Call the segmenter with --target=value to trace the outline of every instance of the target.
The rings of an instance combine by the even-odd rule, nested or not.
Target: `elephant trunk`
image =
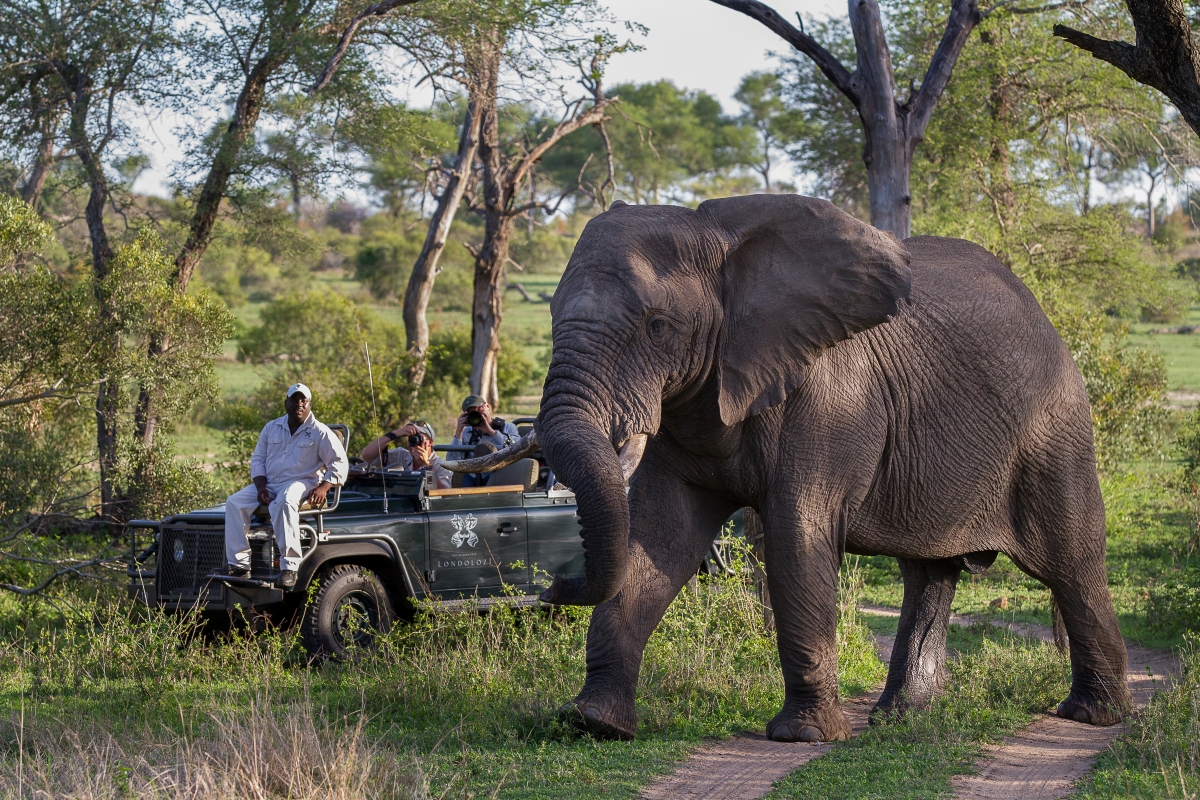
[[[629,510],[622,463],[610,439],[597,425],[577,410],[559,407],[548,411],[544,409],[537,426],[539,442],[555,472],[575,493],[585,553],[585,577],[568,579],[556,574],[551,586],[541,594],[541,601],[556,605],[598,605],[614,597],[623,585],[628,554]]]

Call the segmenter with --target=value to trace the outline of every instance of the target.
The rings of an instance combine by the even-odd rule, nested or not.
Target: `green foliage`
[[[398,299],[404,296],[413,265],[422,248],[428,227],[406,213],[395,217],[378,215],[363,223],[360,242],[354,258],[354,277],[366,283],[373,297],[381,299]],[[429,311],[470,311],[472,306],[474,273],[474,260],[463,244],[477,240],[477,231],[473,221],[456,218],[448,238],[449,242],[439,261],[439,271],[429,302]]]
[[[1091,405],[1097,460],[1100,466],[1111,469],[1117,462],[1147,456],[1162,446],[1166,414],[1165,406],[1166,368],[1161,355],[1127,344],[1128,327],[1092,311],[1047,305],[1048,312],[1070,350],[1083,377]]]
[[[635,203],[685,202],[708,196],[708,182],[757,159],[758,145],[754,129],[725,114],[716,98],[704,92],[681,89],[668,80],[651,83],[614,85],[607,94],[621,99],[606,125],[612,143],[619,194]],[[593,156],[586,173],[590,182],[597,186],[604,181],[603,146],[597,133],[590,128],[564,140],[543,160],[543,168],[557,185],[572,186],[589,153]]]
[[[136,440],[122,442],[113,483],[126,487],[126,515],[132,519],[156,519],[213,505],[224,499],[226,493],[213,475],[205,471],[199,459],[177,457],[173,443],[166,437],[157,437],[152,448]]]
[[[471,364],[471,331],[465,326],[454,326],[431,332],[428,372],[433,381],[445,381],[458,386],[465,386],[468,382]],[[535,366],[526,359],[521,347],[508,336],[502,335],[500,339],[501,347],[497,362],[497,380],[498,394],[503,402],[521,393],[533,378],[535,373]]]
[[[0,269],[10,268],[19,257],[39,250],[52,238],[53,232],[50,226],[41,220],[27,204],[15,198],[0,195]]]
[[[119,336],[123,345],[118,356],[104,365],[111,375],[120,375],[141,385],[154,387],[156,406],[165,420],[189,411],[200,400],[215,401],[218,394],[212,359],[221,352],[224,341],[233,331],[233,319],[224,303],[205,290],[182,294],[174,286],[174,263],[164,254],[158,237],[147,229],[140,232],[136,240],[120,249],[109,264],[109,273],[102,282],[99,290],[110,313],[102,322]],[[152,341],[166,342],[166,347],[152,353],[149,348]]]
[[[73,510],[80,505],[80,494],[85,494],[89,489],[79,451],[87,452],[78,441],[73,441],[68,424],[50,425],[50,432],[22,427],[0,429],[0,526],[20,524],[30,515]]]

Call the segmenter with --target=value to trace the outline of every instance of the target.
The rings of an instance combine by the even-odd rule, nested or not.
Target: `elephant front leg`
[[[564,720],[595,735],[607,738],[633,739],[636,734],[637,722],[635,707],[636,688],[645,645],[674,597],[697,571],[709,546],[732,511],[709,494],[660,473],[647,481],[645,465],[631,483],[630,498],[631,529],[627,570],[622,590],[612,599],[594,609],[588,632],[586,656],[587,670],[585,685],[575,699],[559,711]]]
[[[886,714],[901,712],[909,708],[924,709],[942,690],[945,680],[946,639],[951,607],[960,573],[959,565],[949,560],[913,560],[900,558],[898,562],[904,582],[904,594],[899,624],[885,688],[871,715],[873,721]]]
[[[851,735],[851,727],[839,704],[836,638],[837,612],[837,585],[841,554],[834,544],[835,534],[816,525],[775,519],[768,509],[764,515],[768,584],[777,627],[779,653],[785,688],[784,708],[767,724],[767,735],[771,740],[814,742],[843,740]]]

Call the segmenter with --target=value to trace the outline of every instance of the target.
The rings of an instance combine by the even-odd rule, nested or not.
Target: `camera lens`
[[[477,411],[473,411],[468,414],[467,418],[467,422],[470,426],[475,427],[482,425],[483,421],[482,415]]]
[[[408,436],[407,442],[409,447],[413,447],[420,446],[424,440],[424,436],[419,433]]]

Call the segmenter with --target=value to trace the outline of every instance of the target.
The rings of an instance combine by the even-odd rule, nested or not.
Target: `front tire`
[[[395,615],[388,592],[376,574],[362,566],[351,564],[340,564],[324,572],[320,580],[320,587],[305,613],[302,629],[303,644],[312,657],[346,657],[356,650],[371,648],[377,636],[390,631]]]

